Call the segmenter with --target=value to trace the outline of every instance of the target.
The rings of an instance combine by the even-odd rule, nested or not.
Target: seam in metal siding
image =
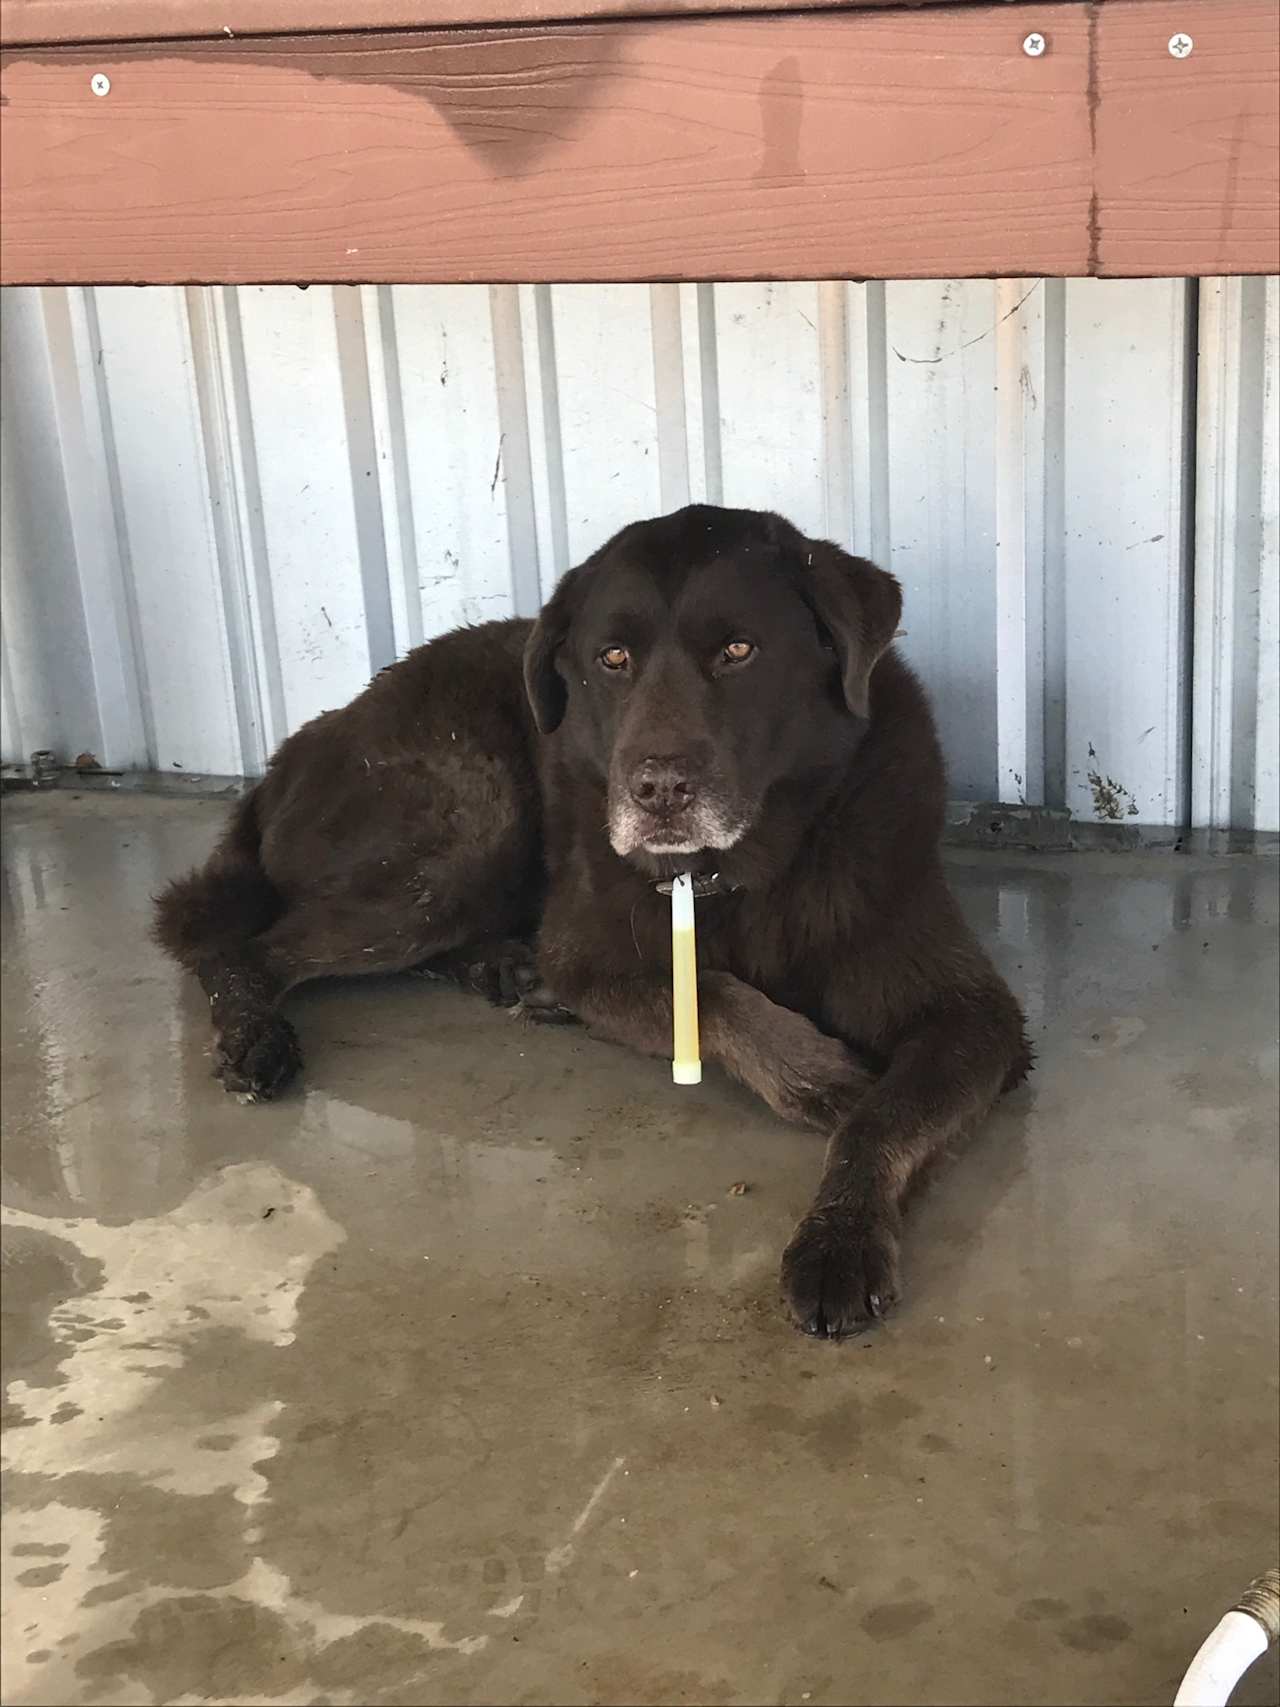
[[[1195,826],[1218,828],[1241,825],[1275,829],[1280,813],[1277,659],[1280,649],[1280,406],[1276,382],[1280,367],[1280,279],[1233,278],[1206,281],[1201,292],[1199,323],[1200,367],[1196,435],[1197,485],[1194,594],[1192,815]]]
[[[562,573],[626,521],[698,499],[773,508],[895,570],[906,588],[903,648],[927,680],[959,797],[1066,806],[1079,817],[1173,824],[1209,827],[1280,829],[1280,521],[1280,284],[1275,280],[1021,280],[843,283],[8,290],[3,311],[3,755],[18,760],[36,746],[95,753],[106,765],[255,775],[288,730],[351,697],[387,661],[455,623],[535,610]]]

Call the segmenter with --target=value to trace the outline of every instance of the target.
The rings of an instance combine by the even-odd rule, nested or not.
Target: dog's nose
[[[649,812],[665,814],[683,811],[694,803],[697,791],[688,761],[681,757],[662,757],[650,756],[639,763],[632,772],[630,786],[631,798]]]

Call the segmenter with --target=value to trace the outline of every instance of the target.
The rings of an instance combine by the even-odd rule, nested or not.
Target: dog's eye
[[[611,646],[604,649],[599,655],[599,661],[604,668],[614,671],[626,669],[630,661],[630,653],[625,647],[617,646]]]
[[[729,642],[723,649],[723,662],[730,664],[741,664],[748,660],[754,653],[756,649],[754,643],[743,639],[739,639]]]

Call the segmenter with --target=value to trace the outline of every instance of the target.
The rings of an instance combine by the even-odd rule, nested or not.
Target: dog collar
[[[729,882],[717,872],[705,874],[694,875],[692,879],[693,894],[696,899],[733,893],[740,889],[741,885]],[[672,891],[672,880],[660,880],[653,885],[659,894],[670,895]]]

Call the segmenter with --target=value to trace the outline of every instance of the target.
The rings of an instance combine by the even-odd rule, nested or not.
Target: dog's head
[[[695,505],[675,514],[629,526],[563,579],[529,637],[524,662],[526,686],[539,731],[570,743],[576,761],[607,784],[609,837],[615,851],[654,872],[734,845],[750,831],[772,784],[822,772],[848,754],[866,723],[871,672],[894,635],[901,609],[900,588],[892,576],[826,542],[808,540],[780,516]]]

